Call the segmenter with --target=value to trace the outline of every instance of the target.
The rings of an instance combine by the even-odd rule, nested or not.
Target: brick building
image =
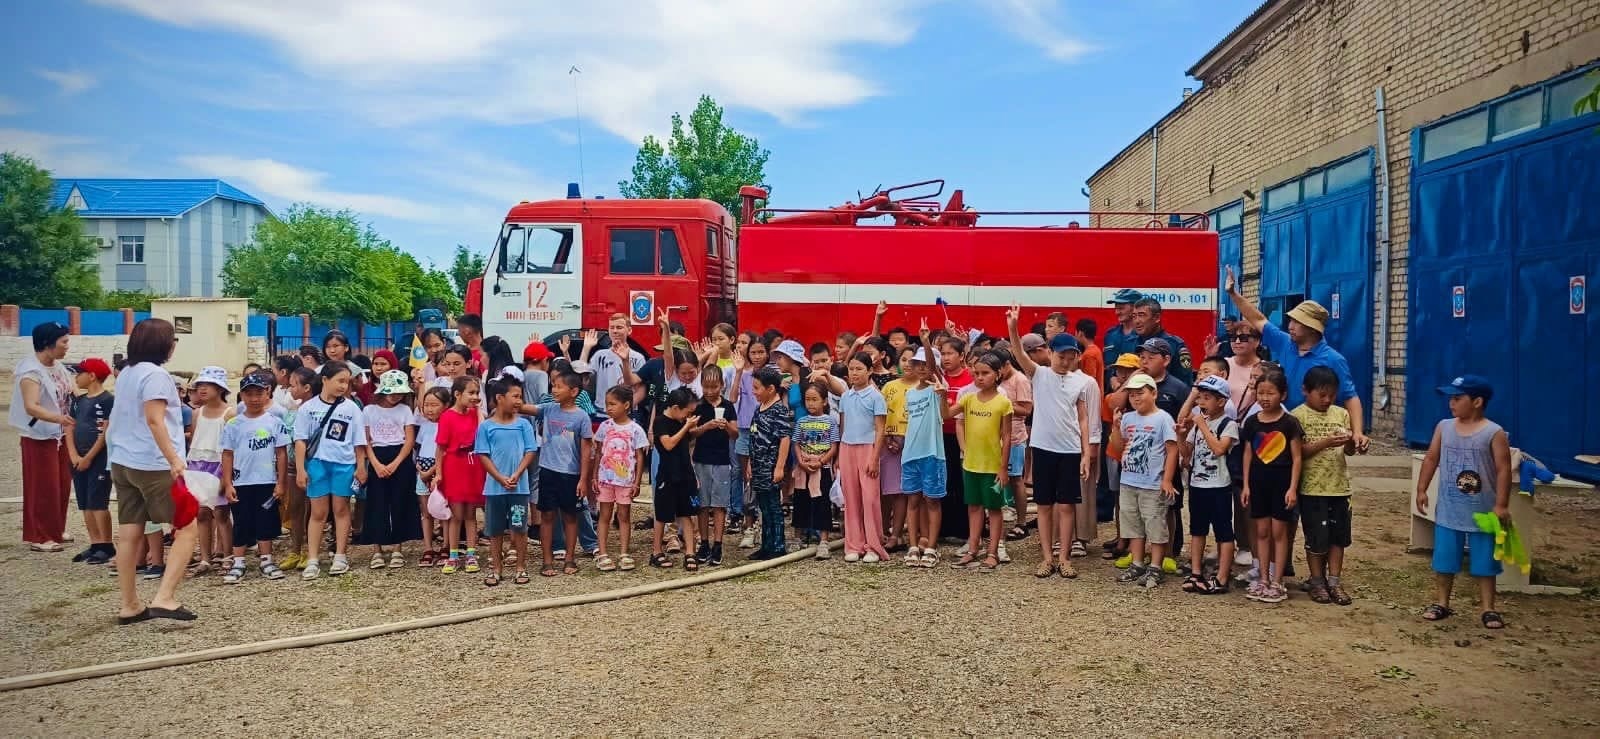
[[[1600,0],[1268,0],[1187,71],[1201,85],[1088,179],[1092,210],[1206,212],[1220,234],[1222,260],[1240,269],[1245,293],[1275,316],[1309,296],[1334,312],[1327,339],[1357,368],[1373,368],[1361,389],[1375,434],[1424,444],[1446,407],[1431,388],[1464,371],[1490,375],[1505,398],[1492,409],[1519,445],[1567,471],[1594,478],[1600,468],[1575,464],[1573,455],[1600,451],[1600,362],[1572,362],[1571,370],[1516,366],[1519,346],[1556,357],[1600,357],[1600,311],[1586,305],[1585,284],[1600,279],[1600,116],[1573,108],[1600,83]],[[1531,409],[1548,406],[1552,381],[1576,394],[1560,402],[1574,411],[1571,428],[1540,429]]]

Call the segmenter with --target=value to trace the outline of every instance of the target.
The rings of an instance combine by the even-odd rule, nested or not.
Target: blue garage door
[[[1574,102],[1600,81],[1579,72],[1477,107],[1413,132],[1409,325],[1405,436],[1408,443],[1427,444],[1438,420],[1448,416],[1447,404],[1434,388],[1463,373],[1488,376],[1498,390],[1488,415],[1508,429],[1511,441],[1565,475],[1594,480],[1600,469],[1574,461],[1574,455],[1600,453],[1600,313],[1587,303],[1586,288],[1600,277],[1600,115],[1574,113]]]
[[[1370,421],[1373,365],[1372,276],[1374,233],[1372,158],[1370,150],[1266,189],[1261,226],[1261,303],[1263,311],[1278,325],[1285,325],[1287,311],[1304,299],[1315,300],[1331,312],[1324,339],[1347,359]]]
[[[1225,275],[1227,268],[1232,267],[1236,276],[1243,276],[1242,251],[1242,226],[1243,202],[1237,201],[1209,213],[1212,228],[1218,232],[1219,240],[1218,294],[1221,299],[1219,317],[1224,322],[1236,320],[1239,312],[1226,297]],[[1230,345],[1224,338],[1219,343],[1224,354],[1228,353]],[[1221,337],[1225,334],[1224,326],[1219,326],[1216,336]]]

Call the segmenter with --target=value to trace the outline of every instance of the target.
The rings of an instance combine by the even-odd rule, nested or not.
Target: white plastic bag
[[[448,502],[440,491],[435,490],[429,494],[427,502],[427,509],[429,516],[436,520],[443,521],[451,520],[451,510]]]
[[[832,503],[839,508],[843,509],[845,501],[841,483],[839,477],[835,477],[831,488],[829,492],[829,497]]]

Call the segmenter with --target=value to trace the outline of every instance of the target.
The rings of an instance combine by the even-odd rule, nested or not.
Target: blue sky
[[[358,211],[398,246],[441,264],[457,242],[486,249],[508,207],[519,200],[562,197],[566,182],[580,180],[579,131],[585,194],[614,196],[644,133],[664,134],[671,111],[688,112],[703,91],[726,106],[728,121],[772,150],[767,170],[776,208],[835,205],[873,187],[940,177],[966,191],[968,204],[991,210],[1083,210],[1086,177],[1181,99],[1186,69],[1259,4],[1256,0],[1145,0],[1109,3],[1080,0],[813,0],[803,3],[756,0],[595,0],[584,4],[493,0],[287,0],[253,4],[220,0],[68,0],[19,5],[0,29],[0,149],[24,152],[61,176],[222,177],[280,209],[297,200]]]

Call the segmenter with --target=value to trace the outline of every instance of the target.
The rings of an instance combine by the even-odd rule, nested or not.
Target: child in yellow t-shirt
[[[1332,369],[1318,366],[1307,371],[1303,383],[1305,403],[1291,411],[1304,431],[1303,464],[1299,488],[1299,505],[1307,559],[1310,570],[1309,593],[1315,603],[1349,605],[1352,601],[1341,583],[1345,549],[1351,545],[1351,492],[1345,457],[1356,452],[1350,429],[1350,415],[1343,407],[1333,404],[1340,383]]]
[[[993,354],[985,354],[975,361],[972,371],[974,391],[961,394],[956,404],[945,408],[947,418],[962,418],[965,443],[963,462],[963,493],[968,509],[968,529],[967,554],[952,564],[956,568],[976,568],[989,573],[998,567],[998,546],[1003,537],[1003,508],[1007,503],[1007,487],[1009,480],[1007,465],[1011,447],[1012,403],[998,388],[1001,360]],[[977,560],[985,514],[992,534],[981,562]]]

